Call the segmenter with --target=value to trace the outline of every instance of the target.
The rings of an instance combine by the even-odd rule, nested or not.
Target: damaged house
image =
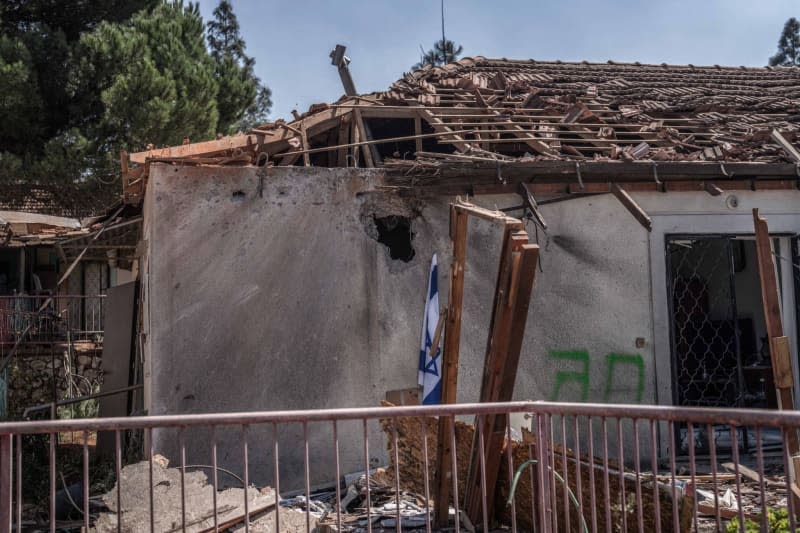
[[[277,121],[236,136],[137,153],[123,158],[125,202],[143,207],[141,265],[145,407],[150,415],[378,405],[386,397],[413,402],[426,280],[432,255],[437,254],[441,273],[450,272],[450,204],[458,198],[524,221],[529,237],[541,247],[514,390],[515,399],[718,407],[776,408],[778,403],[760,287],[752,208],[768,219],[784,333],[791,359],[789,398],[798,396],[798,234],[800,230],[800,154],[796,148],[800,117],[800,73],[799,69],[560,62],[475,58],[406,74],[383,93],[357,94],[340,47],[332,55],[348,94],[335,103],[315,105],[290,121]],[[457,402],[478,401],[502,235],[495,226],[469,221]],[[290,444],[303,436],[300,425],[283,433],[286,486],[301,484],[302,452]],[[356,431],[340,437],[343,469],[363,467]],[[676,426],[675,435],[659,434],[661,455],[673,437],[679,455],[687,454],[687,428]],[[311,484],[329,477],[330,457],[312,457]],[[174,434],[154,432],[155,450],[174,456]],[[236,464],[242,451],[221,435],[226,461]],[[720,447],[730,434],[693,436],[701,450],[713,437]],[[270,480],[270,465],[252,465],[251,479]],[[331,441],[330,430],[309,434],[312,445]],[[189,457],[207,453],[190,441]],[[375,446],[375,464],[386,461],[380,446]],[[443,273],[441,301],[449,299]],[[272,439],[267,430],[250,440]]]
[[[114,288],[132,284],[137,276],[135,254],[141,219],[135,207],[118,205],[100,216],[77,218],[87,212],[70,210],[67,200],[69,187],[18,187],[12,184],[5,187],[0,213],[0,400],[0,417],[14,419],[55,415],[57,403],[99,392],[104,386],[103,358],[108,297],[119,290]],[[80,198],[84,209],[94,208],[90,194]],[[110,374],[115,376],[123,371],[113,363]],[[128,414],[124,408],[117,414]]]

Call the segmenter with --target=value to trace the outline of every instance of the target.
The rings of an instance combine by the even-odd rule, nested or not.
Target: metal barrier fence
[[[82,295],[34,296],[22,295],[20,296],[0,296],[0,346],[14,344],[21,338],[24,342],[39,342],[97,340],[103,336],[105,295],[86,296]]]
[[[55,436],[62,431],[109,432],[113,435],[113,471],[116,484],[103,496],[107,506],[122,513],[104,513],[90,509],[90,489],[97,480],[90,477],[90,444],[84,438],[80,453],[81,492],[69,500],[83,515],[69,527],[103,530],[198,531],[225,531],[234,526],[242,528],[263,531],[281,531],[288,503],[302,507],[300,528],[328,531],[436,530],[431,513],[435,488],[435,417],[453,417],[449,442],[453,467],[451,529],[470,531],[469,516],[479,516],[474,526],[487,532],[497,522],[514,531],[722,531],[726,529],[773,531],[777,520],[784,520],[786,530],[795,532],[798,509],[789,475],[791,459],[782,445],[766,450],[766,435],[777,434],[783,441],[800,426],[800,412],[623,405],[526,402],[185,415],[0,423],[0,532],[32,525],[54,531],[67,527],[57,519],[59,468],[62,463]],[[479,461],[481,509],[463,509],[465,469],[473,439],[483,451],[485,416],[505,415],[507,438],[497,483],[488,487],[485,456]],[[47,438],[46,468],[49,491],[38,496],[46,511],[44,523],[22,516],[32,502],[24,501],[23,479],[28,468],[37,468],[26,448],[31,435]],[[146,444],[141,476],[123,475],[122,441],[129,429],[143,431]],[[211,481],[207,502],[192,492],[190,478],[198,467],[187,463],[187,443],[206,452]],[[234,473],[243,486],[240,504],[228,499],[223,507],[220,477],[234,467],[221,468],[220,457],[240,455],[242,469]],[[251,470],[266,465],[271,466],[270,484],[273,504],[259,507],[251,491]],[[171,482],[153,447],[168,437],[176,447],[173,508],[167,503]],[[289,475],[300,480],[298,497],[278,503],[286,457],[295,455],[301,458]],[[330,484],[323,499],[310,482],[320,468],[330,469]],[[376,470],[372,460],[375,449],[387,449],[388,470]],[[283,427],[299,427],[299,439],[288,446],[279,436]],[[343,485],[344,456],[355,460],[357,475]],[[530,431],[518,436],[510,423],[520,415],[530,422]],[[698,429],[711,436],[701,455],[696,445]],[[748,448],[740,446],[743,434],[750,434]],[[320,463],[319,456],[331,457],[332,464]],[[341,445],[356,440],[355,450]],[[133,507],[137,503],[144,506],[137,515]]]

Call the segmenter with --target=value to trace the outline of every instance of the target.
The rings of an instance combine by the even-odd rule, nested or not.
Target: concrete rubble
[[[121,514],[121,531],[128,533],[143,533],[151,530],[150,525],[149,462],[144,461],[124,467],[121,472],[121,513],[117,507],[117,491],[119,484],[101,498],[110,511],[99,516],[93,530],[99,533],[117,531],[117,521]],[[181,468],[168,467],[168,459],[158,455],[153,457],[153,494],[154,530],[161,532],[180,531],[182,524],[181,489]],[[198,471],[186,472],[184,480],[186,523],[186,532],[198,533],[214,527],[213,502],[214,487],[209,484],[205,473]],[[240,488],[229,488],[217,493],[217,516],[220,524],[244,515],[244,490]],[[249,512],[253,514],[275,508],[275,493],[270,489],[260,491],[253,487],[248,487],[247,492]]]

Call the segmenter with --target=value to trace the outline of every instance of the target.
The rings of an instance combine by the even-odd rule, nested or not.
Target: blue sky
[[[445,0],[446,36],[464,46],[464,55],[550,60],[627,61],[655,63],[762,66],[774,52],[784,22],[791,16],[800,17],[800,0],[552,0]],[[427,49],[441,35],[440,0],[232,0],[249,53],[256,59],[256,72],[273,91],[272,119],[291,117],[291,110],[305,111],[311,103],[335,101],[344,93],[336,70],[327,55],[338,42],[346,46],[358,92],[384,90],[420,59],[420,44]],[[207,21],[219,0],[200,0],[201,12]]]

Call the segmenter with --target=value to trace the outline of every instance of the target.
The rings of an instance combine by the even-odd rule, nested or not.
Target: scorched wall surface
[[[449,266],[448,205],[452,198],[417,201],[401,200],[376,190],[381,181],[380,171],[295,167],[274,169],[177,167],[153,164],[145,204],[145,350],[148,409],[151,414],[221,412],[377,405],[389,390],[416,386],[418,348],[430,255],[439,253],[441,302],[447,302],[447,275]],[[654,401],[648,243],[647,232],[608,195],[545,206],[543,212],[550,227],[547,236],[528,225],[529,235],[542,246],[542,259],[529,316],[515,395],[519,399]],[[484,221],[470,221],[458,395],[459,402],[477,401],[499,253],[500,230]],[[410,262],[390,258],[388,248],[375,240],[374,216],[410,216],[415,256]],[[297,425],[281,431],[282,488],[299,485],[302,479],[302,427]],[[312,427],[312,484],[334,479],[331,427]],[[272,447],[272,427],[249,429],[250,478],[261,483],[271,483],[270,461],[263,459]],[[364,468],[360,423],[339,429],[343,472]],[[240,431],[218,431],[220,463],[241,472]],[[187,435],[189,462],[210,462],[207,432]],[[159,431],[154,436],[155,449],[178,461],[176,431]],[[475,201],[487,207],[519,205],[515,196],[485,196]],[[379,464],[386,460],[381,435],[371,432],[371,454]],[[609,373],[609,354],[629,354],[639,358],[642,364],[616,364]],[[559,372],[578,372],[580,379],[568,379]],[[634,347],[637,336],[646,339],[644,348]]]

